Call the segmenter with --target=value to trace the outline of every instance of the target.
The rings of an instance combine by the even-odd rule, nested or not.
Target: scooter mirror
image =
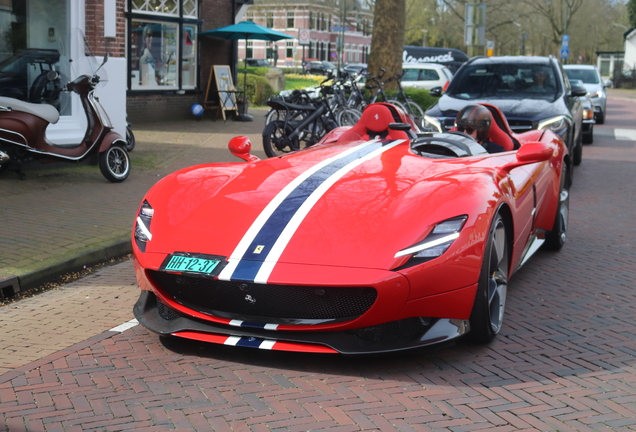
[[[46,77],[48,81],[54,81],[59,78],[60,74],[56,71],[52,70],[48,72]]]

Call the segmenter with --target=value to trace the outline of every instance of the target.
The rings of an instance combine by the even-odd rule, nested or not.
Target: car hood
[[[178,251],[236,257],[255,262],[271,261],[315,265],[385,269],[391,269],[403,263],[409,257],[395,258],[397,252],[422,240],[436,223],[453,217],[485,213],[489,203],[497,202],[493,179],[494,173],[483,168],[515,156],[510,154],[499,157],[439,160],[426,159],[414,154],[406,142],[385,150],[376,144],[377,155],[360,159],[345,167],[323,165],[329,160],[339,157],[363,142],[344,145],[317,145],[305,151],[253,163],[213,164],[194,167],[174,173],[152,188],[145,198],[155,210],[150,229],[154,238],[146,244],[146,252],[171,253]],[[324,167],[306,177],[320,166]]]
[[[603,90],[603,86],[600,84],[589,84],[583,83],[583,87],[587,90],[588,93],[592,93],[596,92],[600,90],[602,91]]]
[[[537,99],[531,99],[527,98],[519,99],[511,99],[489,98],[467,100],[455,98],[444,94],[439,100],[437,104],[427,111],[427,114],[435,116],[453,116],[466,105],[478,103],[487,103],[497,106],[504,114],[509,119],[520,119],[536,121],[567,112],[560,97],[556,101]]]

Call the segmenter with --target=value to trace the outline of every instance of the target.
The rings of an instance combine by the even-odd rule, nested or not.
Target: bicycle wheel
[[[263,132],[263,147],[265,152],[268,157],[276,157],[299,149],[299,145],[298,138],[291,140],[287,138],[294,130],[288,123],[286,126],[284,121],[275,121],[266,125],[266,126]]]
[[[398,107],[404,111],[406,114],[407,112],[407,110],[404,104],[396,99],[387,99],[386,102],[387,103],[394,105]]]
[[[361,116],[361,111],[351,108],[345,108],[337,112],[336,115],[337,122],[339,126],[352,126],[356,124],[359,120]]]
[[[421,129],[423,126],[424,113],[421,107],[416,103],[412,101],[408,101],[405,103],[405,107],[409,115],[418,127]]]

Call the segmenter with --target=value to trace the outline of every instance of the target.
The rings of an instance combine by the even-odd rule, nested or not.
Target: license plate
[[[208,275],[213,273],[223,261],[220,256],[219,259],[209,257],[197,256],[189,256],[185,254],[172,254],[166,258],[162,267],[162,270],[167,271],[193,273],[204,274]]]

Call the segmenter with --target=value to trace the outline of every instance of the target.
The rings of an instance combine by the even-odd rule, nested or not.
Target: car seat
[[[353,137],[360,137],[365,140],[377,138],[391,140],[403,139],[407,140],[411,139],[405,131],[399,130],[394,130],[389,128],[390,123],[402,123],[396,110],[392,112],[390,104],[376,103],[370,105],[365,108],[359,121],[338,140],[343,141],[354,139]]]
[[[479,104],[482,105],[489,109],[494,122],[491,123],[489,140],[503,147],[505,151],[512,151],[520,148],[520,144],[513,136],[505,117],[498,107],[488,104],[483,103]]]

